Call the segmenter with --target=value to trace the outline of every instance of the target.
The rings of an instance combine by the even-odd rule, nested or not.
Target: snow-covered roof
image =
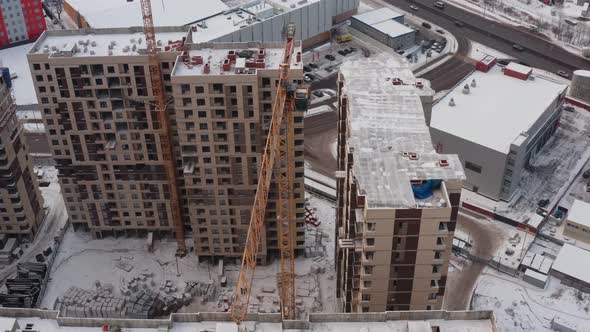
[[[433,106],[431,127],[503,153],[508,153],[511,143],[515,142],[522,133],[526,133],[555,99],[565,90],[567,86],[552,80],[541,77],[527,80],[523,80],[504,75],[500,67],[494,66],[486,73],[479,71],[475,71],[452,89]],[[463,94],[464,85],[471,84],[473,79],[476,83],[476,87],[469,86],[469,94]],[[449,106],[450,99],[454,100],[455,106]]]
[[[577,70],[573,72],[574,76],[578,76],[590,78],[590,70]],[[586,4],[590,4],[590,3],[587,2]]]
[[[465,179],[461,163],[456,155],[441,155],[436,153],[433,148],[429,131],[426,125],[420,97],[421,90],[430,89],[426,84],[423,89],[416,88],[416,79],[405,62],[383,55],[379,55],[371,58],[347,61],[341,67],[341,77],[344,81],[343,93],[348,97],[351,133],[350,145],[354,150],[354,171],[362,191],[366,193],[369,207],[410,208],[418,206],[411,187],[410,180],[449,179]],[[417,160],[411,160],[406,153],[417,153]],[[448,160],[449,166],[439,166],[439,160]],[[403,84],[394,85],[394,80]]]
[[[255,17],[255,16],[246,11],[238,9],[227,11],[201,20],[193,25],[190,42],[195,43],[199,43],[208,42],[231,33],[249,25],[259,22]]]
[[[392,20],[396,18],[402,17],[405,15],[386,7],[381,8],[353,16],[353,18],[366,24],[371,25],[383,22],[387,20]]]
[[[529,75],[532,71],[532,68],[515,62],[510,62],[506,67],[506,69],[508,69],[512,71],[517,72],[521,74]]]
[[[228,57],[229,52],[234,51],[236,55],[241,51],[251,51],[253,54],[250,61],[257,61],[259,49],[264,49],[264,63],[263,67],[258,69],[270,69],[279,70],[279,65],[283,58],[284,48],[284,43],[279,42],[277,43],[261,43],[256,47],[252,47],[257,43],[231,43],[231,48],[227,47],[230,45],[223,43],[209,43],[190,45],[191,49],[189,52],[188,62],[183,61],[183,57],[179,57],[175,65],[172,76],[187,76],[202,75],[205,64],[209,63],[210,72],[208,75],[252,74],[256,72],[256,68],[246,68],[240,71],[239,60],[229,64],[229,70],[223,71],[223,63]],[[302,69],[302,62],[296,63],[296,56],[292,56],[292,62],[291,69]],[[197,57],[203,59],[203,64],[197,64],[191,60]],[[298,41],[295,48],[294,53],[301,52],[301,45]]]
[[[139,0],[132,1],[118,0],[102,0],[98,1],[80,0],[66,0],[79,14],[83,16],[91,28],[108,28],[138,26],[143,26],[142,14]],[[218,13],[228,9],[228,6],[224,4],[221,0],[168,0],[164,1],[152,1],[152,13],[154,20],[155,26],[167,26],[186,25]],[[77,19],[72,17],[74,21]]]
[[[415,30],[406,26],[403,24],[393,20],[387,20],[382,22],[372,25],[372,27],[383,33],[388,35],[394,38],[400,36],[411,33],[415,32]]]
[[[146,50],[145,36],[142,28],[137,28],[100,29],[68,30],[60,30],[46,31],[37,41],[34,46],[28,54],[46,54],[53,57],[78,57],[101,56],[131,56],[138,55]],[[156,39],[159,46],[163,49],[171,42],[180,41],[188,34],[188,27],[176,27],[156,28]]]
[[[278,8],[280,8],[286,11],[309,5],[311,3],[319,2],[321,0],[264,0],[264,2],[270,3],[274,6]],[[246,0],[249,1],[251,0]]]
[[[12,80],[12,89],[14,93],[14,98],[17,105],[37,104],[38,102],[36,97],[35,90],[26,55],[32,47],[33,43],[2,49],[0,51],[0,67],[8,67],[11,74],[16,74],[18,77]]]
[[[548,278],[549,277],[545,274],[540,273],[535,271],[531,269],[527,269],[525,272],[525,276],[544,282],[546,282]]]
[[[559,253],[551,269],[555,270],[569,276],[587,283],[590,283],[590,264],[586,264],[590,261],[590,251],[585,250],[575,246],[565,243]]]
[[[590,203],[575,199],[573,204],[569,211],[568,210],[567,220],[586,227],[590,229]]]

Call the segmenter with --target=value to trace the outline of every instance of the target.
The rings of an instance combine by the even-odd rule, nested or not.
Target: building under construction
[[[8,234],[18,237],[22,237],[30,239],[34,238],[37,233],[45,215],[43,207],[43,201],[31,161],[28,156],[28,149],[22,127],[18,121],[16,114],[16,106],[11,96],[9,86],[10,82],[5,81],[4,77],[0,76],[0,234]]]
[[[433,93],[427,82],[415,78],[409,69],[395,60],[377,57],[344,63],[339,77],[339,114],[337,192],[337,293],[338,303],[344,312],[354,312],[412,310],[434,310],[442,307],[445,290],[448,266],[464,174],[461,163],[456,155],[442,155],[435,152],[432,145],[421,100],[430,100]]]
[[[60,173],[60,183],[70,218],[75,229],[90,230],[95,237],[154,232],[162,235],[183,232],[194,237],[195,251],[198,256],[241,257],[257,185],[258,173],[269,124],[284,43],[193,43],[192,35],[198,31],[194,27],[156,28],[158,54],[169,122],[177,188],[171,188],[166,174],[158,119],[150,74],[145,35],[142,29],[132,28],[45,32],[33,46],[28,57],[44,122],[48,130],[51,149]],[[294,114],[295,176],[294,203],[296,207],[296,249],[302,249],[304,244],[303,125],[304,100]],[[264,260],[268,250],[278,249],[278,235],[276,227],[276,185],[270,189],[265,237],[259,256]],[[297,44],[291,68],[291,78],[298,83],[302,81],[301,45]],[[171,190],[178,190],[182,228],[174,224],[170,198]]]

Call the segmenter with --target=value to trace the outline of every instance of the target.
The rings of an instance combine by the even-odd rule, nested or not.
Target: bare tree
[[[49,7],[53,9],[57,15],[58,16],[58,20],[61,20],[61,14],[63,11],[63,0],[47,0],[47,5],[48,3]]]

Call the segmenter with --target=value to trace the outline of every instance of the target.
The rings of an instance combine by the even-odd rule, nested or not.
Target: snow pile
[[[472,310],[494,310],[499,330],[507,332],[516,331],[533,331],[538,332],[551,331],[551,321],[556,318],[570,322],[578,326],[580,332],[590,332],[590,294],[583,293],[575,289],[561,285],[558,279],[550,277],[547,288],[543,290],[528,284],[519,279],[510,277],[504,274],[499,274],[488,268],[479,281],[474,293],[472,304]]]

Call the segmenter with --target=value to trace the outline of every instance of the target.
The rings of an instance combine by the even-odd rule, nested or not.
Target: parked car
[[[457,20],[453,22],[455,23],[454,24],[459,27],[463,27],[466,25],[462,22]]]
[[[325,58],[331,61],[334,61],[336,59],[333,55],[329,54],[327,54],[326,53]]]
[[[309,63],[309,67],[316,69],[319,68],[319,67],[320,66],[315,63]]]
[[[311,74],[305,74],[304,77],[304,81],[309,82],[313,81],[315,78],[315,76]]]
[[[431,25],[429,23],[425,22],[424,21],[421,25],[426,28],[429,29],[431,28]]]
[[[585,186],[585,188],[586,192],[590,192],[590,182],[588,182]]]
[[[415,11],[417,11],[420,9],[418,7],[414,5],[410,5],[410,8]]]
[[[403,50],[402,50],[395,51],[399,54],[402,55],[406,52]]]
[[[442,1],[437,1],[439,2],[435,2],[434,5],[436,7],[440,9],[444,9],[445,5]]]
[[[343,56],[346,56],[347,54],[345,50],[340,50],[338,51],[337,52],[337,53]]]
[[[585,171],[582,176],[583,176],[584,179],[586,179],[590,177],[590,169],[589,169]]]
[[[311,72],[312,70],[309,66],[305,65],[303,67],[304,72]]]
[[[438,29],[435,30],[437,33],[444,34],[444,30]]]
[[[524,51],[525,49],[524,47],[518,44],[514,44],[513,43],[512,48],[518,51]]]
[[[324,95],[324,93],[320,91],[314,91],[313,94],[314,95],[317,97],[323,97]]]
[[[549,199],[541,199],[540,201],[539,199],[538,206],[541,207],[546,207],[549,203]]]
[[[562,70],[559,70],[557,73],[558,75],[567,79],[569,79],[569,74],[566,72]]]
[[[569,105],[565,105],[564,107],[563,105],[563,110],[567,111],[568,112],[574,112],[575,110],[573,106]]]
[[[501,66],[506,66],[512,61],[505,59],[498,59],[497,62],[498,65]]]

